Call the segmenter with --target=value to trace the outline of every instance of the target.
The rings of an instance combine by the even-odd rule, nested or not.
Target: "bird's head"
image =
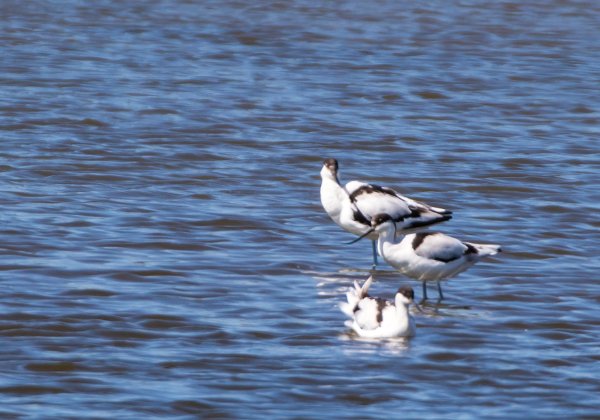
[[[328,178],[333,180],[337,182],[337,178],[339,166],[337,160],[333,158],[328,158],[324,160],[322,169],[321,170],[321,178]]]

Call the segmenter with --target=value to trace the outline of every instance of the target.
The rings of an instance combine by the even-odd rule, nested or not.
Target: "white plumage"
[[[372,219],[372,229],[379,237],[377,247],[379,253],[385,261],[405,275],[412,278],[423,282],[423,297],[427,299],[426,282],[431,281],[437,282],[439,296],[443,299],[440,281],[455,276],[469,268],[484,257],[494,255],[501,251],[501,246],[493,244],[480,244],[465,242],[439,232],[424,232],[408,234],[397,244],[395,240],[396,227],[392,217],[386,214],[379,214]]]
[[[346,295],[348,301],[340,304],[340,308],[351,320],[346,321],[345,325],[354,330],[359,336],[369,338],[381,338],[404,337],[415,335],[416,330],[415,322],[409,311],[409,306],[414,300],[414,293],[412,288],[405,286],[400,288],[395,295],[394,302],[368,296],[367,292],[374,279],[371,275],[361,287],[354,281],[354,288],[350,288]]]
[[[377,234],[371,231],[371,221],[376,214],[385,213],[391,216],[396,224],[398,231],[405,233],[419,230],[424,227],[451,219],[451,212],[442,208],[433,207],[406,197],[389,188],[357,181],[350,181],[343,188],[338,179],[338,164],[337,160],[330,158],[325,160],[320,173],[322,180],[320,191],[321,202],[326,212],[334,222],[347,231],[356,235],[363,235],[370,230],[369,239],[377,241]],[[373,269],[377,264],[377,254],[374,241],[373,243]]]

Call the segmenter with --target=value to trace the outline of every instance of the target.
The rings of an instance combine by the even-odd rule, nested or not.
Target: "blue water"
[[[600,111],[597,94],[600,71],[600,4],[583,1],[533,1],[313,2],[88,1],[31,2],[1,2],[0,121],[0,283],[0,389],[2,418],[447,418],[596,418],[600,412],[600,297],[598,238],[600,199]],[[504,253],[474,267],[444,285],[446,300],[424,302],[424,313],[415,313],[418,334],[410,340],[364,341],[349,333],[337,305],[352,282],[366,280],[371,260],[370,243],[343,244],[355,237],[337,228],[319,205],[320,167],[327,156],[339,159],[342,181],[361,179],[393,187],[409,196],[454,211],[454,218],[438,229],[465,240],[503,244]],[[372,292],[389,298],[400,284],[411,284],[420,299],[420,285],[381,263]]]

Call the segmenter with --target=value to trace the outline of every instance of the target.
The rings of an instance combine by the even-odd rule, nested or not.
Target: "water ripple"
[[[93,1],[80,5],[34,1],[5,4],[11,11],[0,25],[3,46],[0,165],[2,214],[0,268],[4,292],[0,298],[3,369],[1,418],[44,416],[60,418],[103,417],[317,418],[379,418],[401,410],[404,417],[529,418],[595,417],[599,406],[597,378],[600,289],[597,283],[598,173],[597,39],[600,11],[596,3],[571,1],[416,4],[375,3],[366,8],[353,0],[324,4],[300,1],[250,5],[234,1],[206,4],[176,0],[149,3]],[[362,179],[394,187],[412,197],[454,210],[455,218],[438,229],[468,240],[501,243],[506,252],[446,282],[444,302],[426,301],[416,316],[418,335],[408,340],[364,340],[349,331],[337,306],[348,286],[369,276],[370,244],[343,245],[352,238],[332,223],[320,207],[318,172],[325,156],[340,159],[342,180]],[[381,263],[372,292],[388,297],[401,284],[420,285]]]

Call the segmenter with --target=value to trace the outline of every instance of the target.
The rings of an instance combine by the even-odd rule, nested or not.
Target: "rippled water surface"
[[[591,418],[600,415],[600,296],[598,239],[600,205],[599,2],[590,1],[518,1],[319,2],[72,1],[8,0],[1,3],[0,128],[1,225],[0,418],[140,418],[145,417],[192,418]],[[455,218],[438,228],[467,240],[502,244],[506,252],[470,269],[445,285],[446,300],[425,302],[423,314],[415,313],[418,335],[411,340],[363,341],[350,334],[336,305],[353,281],[367,278],[371,260],[369,243],[343,244],[354,238],[331,222],[319,204],[319,171],[326,156],[340,160],[342,180],[361,179],[391,186],[410,196],[453,210]],[[389,297],[400,284],[411,284],[420,298],[420,286],[382,263],[372,293]]]

